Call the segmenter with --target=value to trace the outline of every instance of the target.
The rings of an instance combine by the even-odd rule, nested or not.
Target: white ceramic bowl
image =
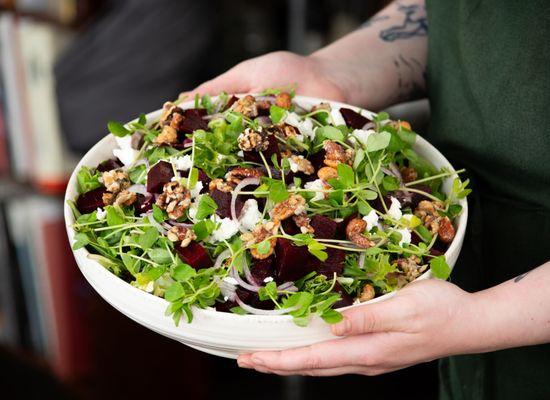
[[[219,356],[235,358],[240,354],[260,350],[277,350],[307,345],[334,338],[328,325],[319,318],[314,318],[307,327],[297,327],[290,316],[275,316],[239,315],[195,308],[193,323],[187,324],[183,320],[177,328],[172,319],[164,315],[169,302],[136,288],[114,275],[96,262],[88,258],[88,251],[83,248],[73,252],[80,269],[87,280],[100,295],[115,308],[135,321],[160,334],[169,337],[196,349]],[[113,135],[108,135],[96,144],[81,160],[70,178],[65,199],[75,199],[77,195],[77,182],[76,175],[81,166],[95,167],[102,161],[112,156],[112,150],[116,145]],[[459,201],[463,208],[461,215],[456,219],[456,237],[445,254],[447,262],[452,269],[456,261],[462,245],[466,227],[468,212],[466,199]],[[444,167],[452,169],[451,165],[441,153],[419,135],[413,148],[418,154],[432,162],[438,169]],[[322,101],[338,107],[358,108],[340,103],[302,96],[296,96],[295,102],[307,109]],[[71,225],[75,222],[72,212],[65,202],[64,214],[69,241],[73,244],[75,234]],[[443,190],[447,192],[451,189],[452,177],[444,181]],[[392,296],[395,292],[373,299],[370,303],[382,301]],[[148,114],[148,120],[160,117],[161,110]],[[417,279],[429,279],[432,272],[428,271]],[[193,101],[179,105],[183,108],[193,107]]]

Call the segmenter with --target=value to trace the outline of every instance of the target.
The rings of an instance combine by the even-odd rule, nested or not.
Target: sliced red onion
[[[370,121],[366,123],[362,128],[362,130],[364,130],[371,129],[375,127],[375,123]]]
[[[285,290],[294,285],[294,282],[292,281],[288,281],[278,286],[278,290]]]
[[[212,120],[218,118],[225,118],[224,114],[220,113],[215,113],[213,114],[204,116],[203,119],[206,120]]]
[[[246,280],[252,285],[258,287],[259,285],[255,282],[254,278],[253,278],[247,262],[246,261],[243,265],[243,271],[245,275]]]
[[[215,276],[214,279],[215,283],[217,284],[220,289],[222,295],[226,301],[229,300],[234,301],[236,296],[235,292],[236,290],[236,286],[224,281],[217,276]]]
[[[251,314],[258,315],[264,315],[271,316],[282,315],[288,313],[297,309],[297,306],[287,308],[271,310],[265,310],[256,308],[249,305],[245,303],[235,294],[235,299],[241,308]]]
[[[362,270],[364,268],[365,258],[365,253],[363,252],[359,254],[358,265]]]
[[[231,251],[228,249],[226,249],[219,254],[214,264],[214,268],[216,269],[220,268],[223,262],[226,259],[231,256]]]
[[[230,203],[231,216],[234,221],[238,222],[238,218],[236,214],[236,200],[238,195],[243,188],[249,185],[259,185],[260,181],[258,178],[245,178],[236,186],[232,192],[231,205]]]
[[[238,282],[239,286],[240,286],[246,289],[254,292],[258,292],[259,288],[258,286],[254,286],[244,281],[239,275],[238,271],[237,271],[235,265],[231,270],[230,275]]]
[[[256,120],[260,126],[265,127],[270,126],[273,124],[270,117],[268,116],[259,116],[261,117],[257,117]]]
[[[159,232],[160,233],[164,235],[167,233],[167,230],[160,224],[155,220],[152,213],[150,214],[148,214],[147,217],[152,226],[154,226]]]
[[[138,193],[136,194],[141,194],[145,196],[149,195],[149,193],[148,193],[145,185],[139,184],[134,184],[129,187],[128,186],[128,191],[131,192]]]
[[[402,176],[397,166],[394,162],[390,162],[392,163],[389,163],[389,167],[392,172],[393,172],[394,176],[396,176],[401,183],[402,181]]]
[[[178,226],[187,228],[191,228],[193,225],[192,223],[188,223],[178,222],[174,220],[171,219],[166,221],[167,223],[168,224],[172,226]]]

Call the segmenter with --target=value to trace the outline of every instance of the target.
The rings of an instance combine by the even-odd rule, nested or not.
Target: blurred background
[[[139,114],[160,108],[163,102],[228,69],[241,60],[283,48],[305,55],[359,27],[389,1],[375,0],[263,0],[203,1],[167,0],[0,0],[0,397],[8,399],[108,399],[180,396],[197,399],[217,399],[229,396],[241,399],[317,399],[343,395],[347,397],[429,399],[437,397],[437,364],[430,363],[379,377],[348,376],[331,378],[279,377],[239,369],[234,361],[203,354],[147,330],[111,308],[86,284],[73,259],[62,221],[62,197],[67,178],[79,157],[106,133],[106,120],[128,120]]]

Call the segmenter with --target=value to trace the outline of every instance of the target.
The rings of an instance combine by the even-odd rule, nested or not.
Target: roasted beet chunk
[[[79,196],[76,202],[76,206],[79,211],[83,214],[87,214],[92,212],[98,208],[104,206],[104,203],[102,197],[106,190],[104,187],[100,187],[93,190],[83,194]]]
[[[208,176],[203,170],[199,169],[198,172],[198,181],[200,181],[203,185],[203,189],[201,189],[200,193],[204,193],[209,190],[208,189],[209,185],[211,181],[210,177],[208,177]]]
[[[308,262],[309,253],[306,246],[294,246],[290,240],[282,238],[278,238],[275,250],[275,268],[277,273],[278,281],[282,282],[289,281],[294,281],[304,276],[313,270],[312,269]]]
[[[340,108],[340,112],[348,127],[355,129],[362,129],[366,123],[370,122],[368,119],[355,111],[348,108]]]
[[[272,256],[262,260],[255,260],[250,269],[252,277],[256,284],[261,286],[265,285],[264,279],[271,277],[275,278],[275,274],[274,257]]]
[[[225,106],[222,111],[224,111],[230,108],[238,99],[236,96],[232,95],[232,96],[227,102]]]
[[[207,131],[208,127],[208,123],[202,118],[206,113],[206,109],[188,109],[184,111],[182,124],[179,127],[178,131],[184,134],[192,133],[196,130],[202,129]],[[180,139],[183,140],[183,137]]]
[[[160,161],[152,167],[149,171],[147,175],[147,191],[151,193],[162,193],[164,184],[169,183],[174,175],[173,169],[171,164],[165,161]]]
[[[154,196],[149,194],[150,195],[145,196],[141,194],[137,194],[136,202],[134,204],[134,208],[137,216],[147,212],[151,210],[154,203]]]
[[[314,237],[320,239],[334,239],[337,229],[337,222],[325,216],[321,215],[314,215],[311,219],[310,224],[314,230]]]
[[[334,309],[348,306],[353,304],[353,299],[337,281],[333,289],[333,292],[340,294],[341,298],[341,300],[340,300],[333,305]]]
[[[269,144],[267,149],[262,152],[268,164],[272,165],[272,155],[276,153],[278,162],[281,160],[279,146],[276,137],[271,133],[268,137]],[[244,160],[246,161],[258,163],[263,165],[262,159],[259,153],[255,151],[244,151]]]
[[[317,272],[326,276],[327,278],[332,279],[335,272],[339,277],[342,273],[344,268],[345,256],[345,251],[340,249],[328,248],[325,251],[327,252],[328,256],[326,260],[321,262],[318,267]]]
[[[216,203],[218,207],[215,213],[222,218],[231,218],[231,200],[232,196],[230,192],[225,192],[215,189],[209,194]],[[243,207],[244,203],[240,197],[242,197],[238,196],[235,203],[235,208],[237,216],[239,215]]]
[[[113,158],[104,161],[100,163],[97,167],[97,171],[102,172],[104,172],[123,167],[122,166],[122,165],[119,161],[119,160]]]
[[[236,290],[236,295],[246,304],[256,308],[267,310],[274,309],[274,304],[271,300],[267,300],[261,301],[259,298],[258,293],[250,291],[239,286]]]
[[[281,223],[282,228],[286,234],[291,235],[299,234],[300,230],[292,218],[288,218],[284,220]]]
[[[205,248],[200,244],[196,242],[192,241],[188,246],[183,248],[178,245],[174,247],[176,251],[182,260],[184,262],[188,264],[197,270],[211,267],[213,266],[213,262]]]

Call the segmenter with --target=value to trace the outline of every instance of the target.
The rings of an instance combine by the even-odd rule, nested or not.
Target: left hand
[[[239,367],[253,368],[260,372],[284,375],[298,375],[329,376],[353,373],[367,375],[378,375],[460,352],[469,347],[469,342],[475,341],[476,324],[483,323],[474,315],[477,311],[475,296],[448,282],[437,280],[425,280],[412,283],[398,292],[394,297],[382,302],[356,307],[343,311],[344,319],[339,323],[332,326],[332,334],[346,338],[327,341],[300,348],[281,351],[260,352],[238,356]]]

